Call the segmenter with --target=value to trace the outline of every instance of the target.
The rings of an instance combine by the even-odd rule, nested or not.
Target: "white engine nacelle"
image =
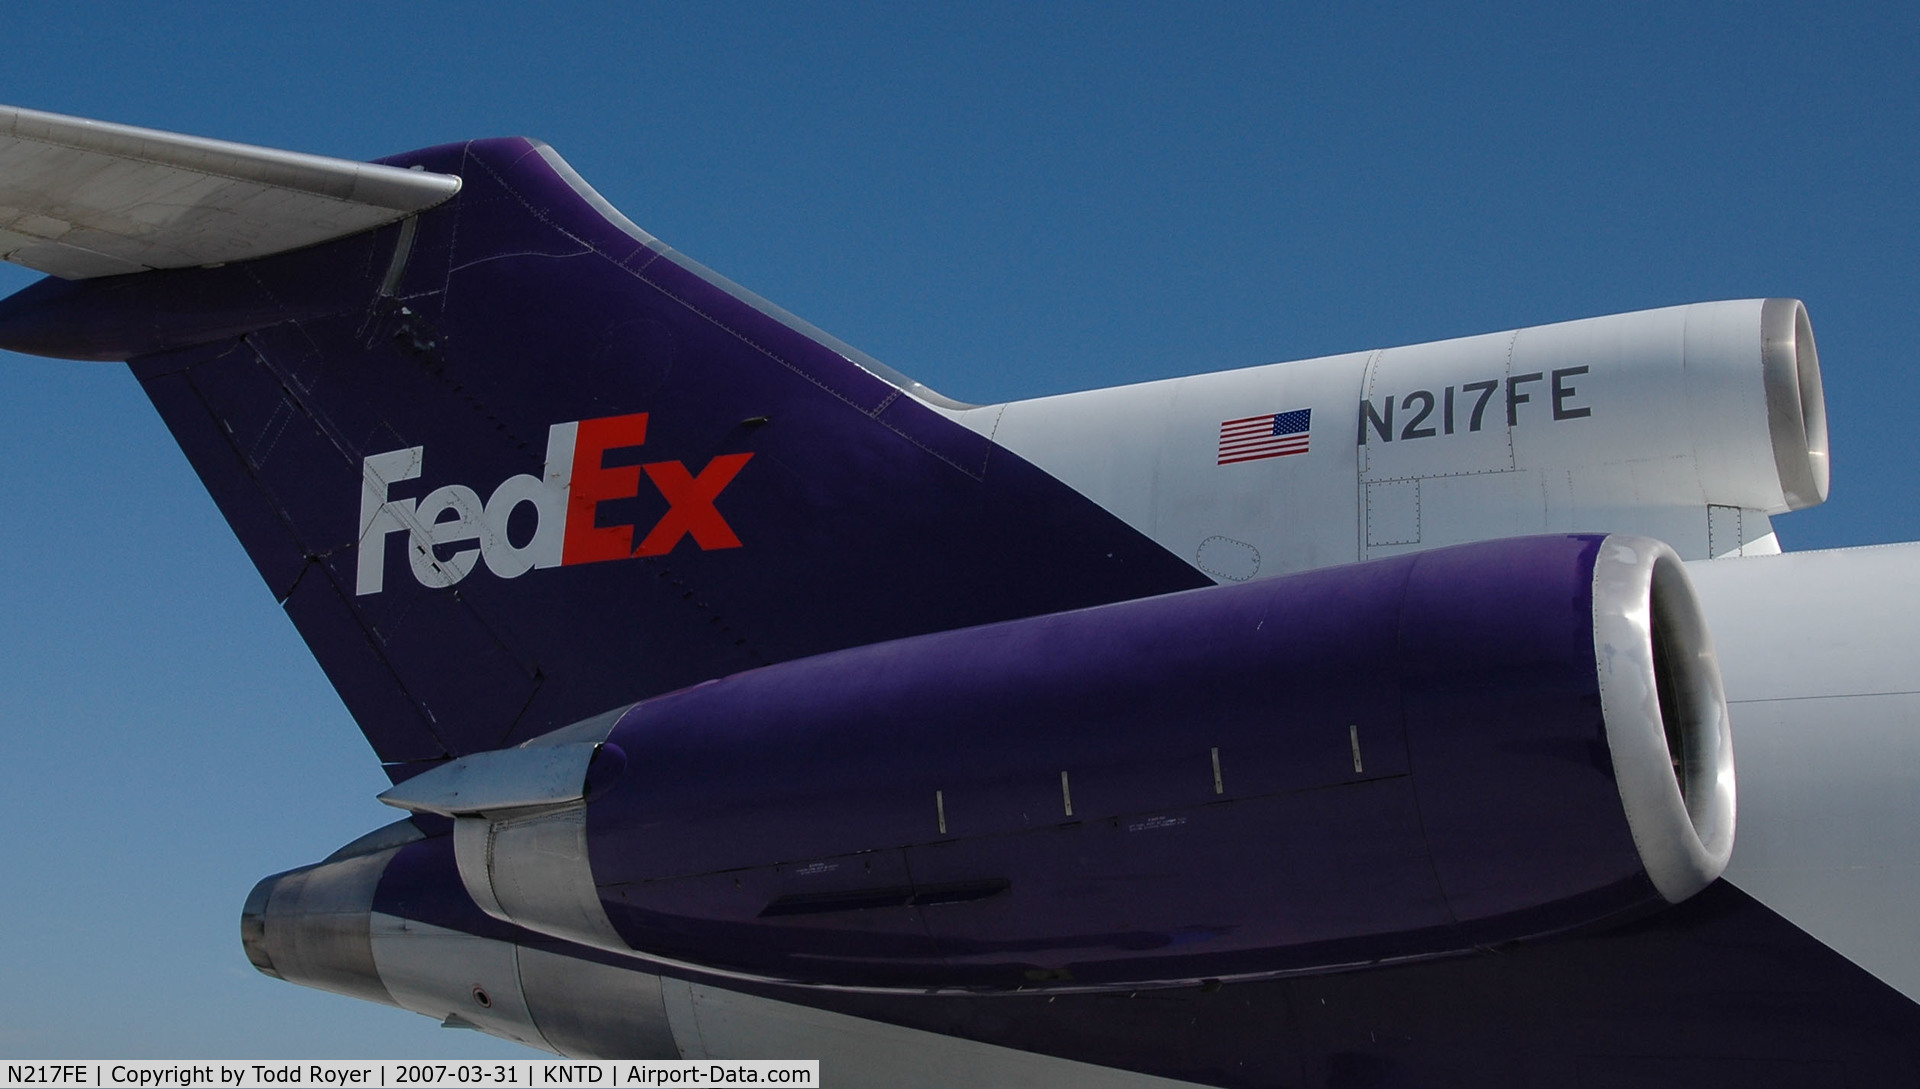
[[[1828,486],[1827,434],[1819,362],[1805,308],[1796,300],[1772,299],[1698,304],[956,411],[956,417],[1066,482],[1220,581],[1237,581],[1449,544],[1546,532],[1631,532],[1666,540],[1688,559],[1778,551],[1768,516],[1823,502]],[[1311,415],[1306,437],[1243,454],[1245,421],[1272,414],[1280,427],[1298,423],[1302,409]]]

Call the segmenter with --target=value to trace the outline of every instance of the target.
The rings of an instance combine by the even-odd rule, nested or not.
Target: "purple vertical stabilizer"
[[[1202,586],[1201,574],[1050,476],[946,418],[836,344],[693,265],[626,223],[542,144],[509,138],[437,148],[391,159],[464,178],[459,197],[403,223],[302,251],[225,267],[37,284],[0,305],[0,344],[18,350],[84,358],[126,358],[236,532],[394,776],[404,779],[413,764],[514,743],[627,702],[747,668],[876,641]]]

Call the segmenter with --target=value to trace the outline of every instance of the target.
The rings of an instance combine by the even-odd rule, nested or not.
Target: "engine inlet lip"
[[[274,965],[271,946],[266,933],[266,914],[272,891],[282,874],[275,874],[262,879],[255,884],[244,903],[241,919],[242,946],[247,958],[257,970],[275,979],[285,979]]]
[[[1614,534],[1603,541],[1595,564],[1593,610],[1596,661],[1608,746],[1627,822],[1648,877],[1665,900],[1675,904],[1704,888],[1723,872],[1732,852],[1735,810],[1733,755],[1724,690],[1706,624],[1684,564],[1669,546],[1648,538]]]
[[[1717,732],[1725,716],[1708,634],[1683,565],[1676,556],[1662,555],[1655,559],[1649,596],[1650,639],[1661,722],[1673,774],[1691,823],[1704,842],[1713,838],[1715,776],[1720,772]]]
[[[1771,445],[1783,497],[1789,510],[1803,509],[1823,503],[1829,494],[1830,472],[1828,434],[1823,385],[1817,349],[1805,305],[1795,299],[1768,299],[1762,304],[1761,321],[1762,348],[1761,359]]]

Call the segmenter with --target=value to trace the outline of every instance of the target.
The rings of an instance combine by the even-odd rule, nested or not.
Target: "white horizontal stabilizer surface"
[[[457,177],[225,142],[0,105],[0,257],[69,280],[163,268],[193,267],[255,258],[357,233],[426,209],[453,196],[461,185]]]

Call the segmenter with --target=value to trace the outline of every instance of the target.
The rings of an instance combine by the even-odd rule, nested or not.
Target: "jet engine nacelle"
[[[1366,366],[1359,410],[1360,473],[1363,481],[1409,480],[1485,474],[1567,474],[1563,499],[1580,506],[1722,505],[1773,515],[1817,505],[1828,496],[1829,474],[1824,398],[1818,356],[1806,310],[1796,299],[1768,299],[1698,304],[1576,321],[1372,353]]]
[[[1805,306],[1793,299],[1753,299],[1688,305],[958,410],[955,417],[1058,478],[1219,581],[1239,581],[1440,546],[1527,534],[1603,530],[1652,536],[1669,543],[1686,559],[1778,552],[1769,517],[1823,502],[1828,492],[1828,438],[1819,359]],[[1291,444],[1264,433],[1288,427],[1305,429]]]
[[[1619,920],[1688,897],[1718,876],[1732,848],[1735,787],[1726,709],[1710,641],[1679,557],[1653,539],[1616,536],[1527,538],[1485,543],[875,645],[759,669],[654,699],[517,749],[471,756],[393,787],[386,802],[453,817],[459,877],[477,904],[500,920],[598,948],[752,978],[867,988],[1111,987],[1303,972],[1449,953]]]

